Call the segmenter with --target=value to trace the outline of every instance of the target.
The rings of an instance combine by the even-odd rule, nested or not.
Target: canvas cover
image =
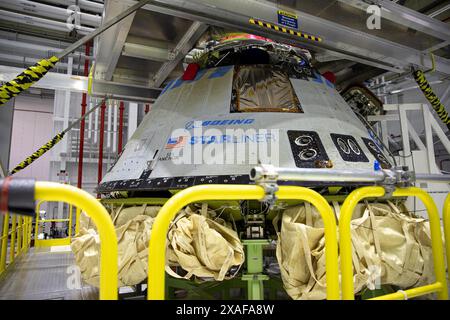
[[[434,281],[429,223],[425,219],[411,216],[404,207],[388,203],[360,204],[356,207],[351,224],[355,293],[366,287],[373,290],[377,285],[388,284],[397,286],[403,289],[428,284]],[[221,281],[235,276],[244,262],[244,249],[238,235],[231,225],[218,216],[204,204],[200,209],[187,207],[177,215],[168,232],[166,272],[175,277],[189,279]],[[288,208],[273,220],[278,237],[276,252],[285,289],[293,299],[326,299],[324,230],[321,216],[312,205],[307,203]],[[152,226],[160,207],[145,205],[125,208],[121,207],[111,213],[118,238],[119,260],[119,286],[135,285],[145,280],[147,275],[148,247]],[[72,249],[84,280],[90,285],[99,286],[99,257],[100,247],[99,238],[95,228],[89,218],[83,214],[80,223],[80,231],[72,241]],[[340,209],[338,204],[334,203],[334,211],[338,221]]]
[[[168,258],[169,264],[165,270],[174,277],[181,277],[177,274],[173,272],[170,266],[179,265],[188,273],[182,278],[190,279],[194,276],[201,279],[212,279],[219,281],[232,278],[237,272],[244,262],[244,252],[243,245],[240,240],[237,233],[223,220],[219,218],[212,219],[205,206],[197,212],[194,212],[188,208],[184,213],[180,215],[171,228],[168,234]]]
[[[180,212],[175,221],[169,228],[167,253],[169,264],[179,266],[186,272],[182,277],[187,278],[194,276],[201,279],[212,278],[219,281],[234,276],[229,272],[232,267],[237,271],[244,261],[244,253],[243,246],[236,232],[220,218],[211,219],[207,206],[197,212],[187,208]],[[119,287],[139,284],[147,278],[148,248],[152,226],[160,207],[144,205],[117,209],[112,215],[118,241]],[[73,240],[71,246],[76,262],[80,269],[83,280],[90,285],[99,287],[99,257],[100,247],[99,236],[91,220],[83,212],[80,222],[80,231]],[[167,266],[167,270],[172,276],[181,277],[173,271]]]
[[[398,207],[390,203],[359,204],[356,208],[351,223],[351,231],[353,250],[353,262],[355,293],[360,292],[364,287],[375,289],[378,285],[387,284],[394,285],[404,289],[431,283],[434,279],[431,246],[431,241],[428,222],[424,219],[408,215],[403,207]],[[288,294],[294,299],[326,299],[326,293],[324,231],[323,224],[319,213],[308,202],[301,205],[289,208],[273,222],[278,231],[278,222],[281,218],[281,228],[278,232],[277,254],[284,286]],[[335,202],[334,210],[339,220],[339,206]]]

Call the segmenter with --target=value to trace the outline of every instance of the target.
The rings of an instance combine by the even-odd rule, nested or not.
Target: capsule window
[[[277,66],[260,64],[256,65],[245,65],[235,66],[233,81],[231,108],[231,112],[282,112],[303,113],[300,102],[294,90],[287,73]]]

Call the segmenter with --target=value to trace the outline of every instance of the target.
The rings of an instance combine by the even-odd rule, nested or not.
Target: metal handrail
[[[194,202],[213,200],[262,200],[265,196],[265,191],[261,186],[251,185],[199,185],[182,190],[169,199],[160,210],[153,224],[148,253],[148,299],[155,300],[164,300],[165,286],[165,278],[166,238],[170,223],[178,212],[187,205]],[[307,201],[313,204],[321,215],[324,223],[325,236],[325,240],[327,299],[331,299],[336,300],[340,298],[339,291],[338,268],[337,235],[337,231],[336,220],[333,211],[327,201],[318,193],[308,188],[289,186],[281,186],[276,194],[279,199],[295,199]]]
[[[106,209],[93,197],[85,191],[69,185],[50,182],[36,182],[35,187],[35,198],[44,201],[60,201],[72,204],[85,212],[91,217],[97,228],[100,239],[100,299],[105,300],[117,300],[118,296],[118,244],[114,226]]]
[[[69,202],[69,218],[65,219],[40,219],[40,209],[43,202],[47,202],[42,200],[37,203],[36,208],[35,232],[35,246],[46,246],[63,245],[70,244],[72,236],[73,207]],[[38,239],[39,229],[39,225],[42,223],[50,223],[52,222],[68,222],[68,236],[64,238],[50,239]],[[61,242],[65,240],[68,242]]]
[[[4,272],[6,269],[7,252],[8,238],[10,234],[9,231],[9,213],[4,215],[2,233],[1,242],[0,263],[0,274]]]
[[[31,236],[31,229],[30,225],[32,220],[31,217],[22,217],[17,220],[14,215],[11,221],[11,231],[9,227],[9,222],[10,214],[5,214],[4,216],[2,230],[2,236],[0,236],[1,243],[0,260],[0,275],[7,269],[7,254],[8,240],[11,236],[10,250],[9,265],[22,253],[27,252],[30,246]]]
[[[443,214],[443,219],[444,231],[446,250],[447,265],[447,269],[450,276],[450,193],[449,193],[446,198],[444,203]]]
[[[438,210],[431,196],[420,188],[410,187],[395,190],[392,195],[395,197],[402,197],[411,196],[418,197],[424,204],[428,212],[430,228],[433,259],[436,282],[432,284],[403,291],[378,297],[376,299],[380,300],[405,299],[426,294],[437,291],[439,300],[448,300],[447,284],[445,273],[444,252],[440,224],[440,220]],[[382,197],[385,193],[385,189],[381,187],[363,187],[353,191],[346,199],[342,205],[339,226],[339,244],[341,259],[341,272],[342,298],[345,300],[354,300],[353,270],[352,259],[351,229],[350,225],[352,216],[356,205],[363,199],[371,197]]]

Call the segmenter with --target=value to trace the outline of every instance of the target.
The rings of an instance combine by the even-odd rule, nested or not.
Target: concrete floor
[[[7,270],[0,280],[0,300],[94,300],[98,299],[98,289],[83,284],[76,273],[75,263],[74,258],[69,246],[65,247],[31,248],[29,252],[19,257]]]

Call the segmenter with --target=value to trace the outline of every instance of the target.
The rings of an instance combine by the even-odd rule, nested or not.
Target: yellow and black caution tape
[[[450,117],[441,101],[433,91],[427,80],[423,71],[419,70],[415,70],[413,73],[415,80],[419,86],[419,87],[443,123],[450,129]]]
[[[275,24],[270,23],[257,19],[252,18],[248,21],[252,24],[257,25],[261,27],[271,29],[276,31],[293,35],[310,40],[318,42],[322,42],[324,40],[323,39],[317,36],[310,35],[305,33],[301,32],[288,28]]]
[[[65,132],[63,132],[58,134],[44,145],[35,152],[30,156],[28,157],[14,168],[10,173],[10,175],[12,175],[24,169],[48,151],[55,145],[60,141],[62,140],[65,134]]]
[[[0,89],[0,105],[7,103],[10,99],[16,96],[22,92],[22,91],[26,90],[36,82],[40,80],[50,69],[52,69],[59,60],[59,57],[53,56],[48,59],[44,59],[38,62],[33,66],[26,69],[19,75],[14,79],[4,84]]]
[[[99,107],[106,102],[107,98],[104,98],[101,102],[87,112],[81,117],[74,122],[68,127],[64,130],[56,135],[49,141],[28,157],[14,168],[8,175],[12,175],[24,169],[30,165],[44,154],[55,146],[59,142],[64,138],[64,135]]]
[[[48,59],[43,59],[33,66],[28,68],[14,79],[3,85],[0,89],[0,106],[8,102],[12,98],[16,96],[28,88],[43,77],[49,70],[53,68],[56,63],[77,49],[124,19],[148,3],[153,0],[141,0],[113,18],[105,22],[98,28],[72,44],[61,52],[54,56]]]

